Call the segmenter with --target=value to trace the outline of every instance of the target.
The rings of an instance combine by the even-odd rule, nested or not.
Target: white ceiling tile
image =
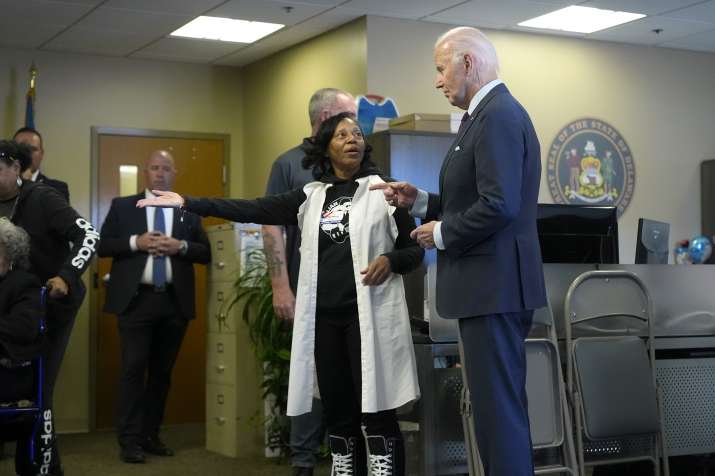
[[[214,61],[214,64],[229,66],[244,66],[266,57],[287,47],[285,45],[275,44],[253,44],[243,49],[231,54],[225,56]]]
[[[252,62],[316,36],[362,16],[349,10],[335,8],[298,24],[288,27],[260,40],[242,51],[217,60],[216,64],[236,65],[241,66]]]
[[[588,35],[585,38],[632,43],[654,45],[675,40],[692,34],[715,29],[715,25],[709,23],[678,20],[657,16],[652,16]],[[663,30],[656,34],[654,30]]]
[[[352,0],[340,5],[340,9],[348,9],[363,15],[378,15],[398,18],[419,19],[436,13],[464,2],[464,0],[360,0]]]
[[[515,27],[518,23],[553,11],[558,8],[551,4],[521,0],[488,0],[477,2],[469,2],[430,16],[424,19],[431,21],[463,25],[493,28],[502,28]]]
[[[265,0],[258,2],[251,0],[232,0],[227,3],[209,12],[208,15],[213,16],[255,21],[275,23],[286,25],[293,25],[313,16],[317,15],[329,8],[324,6],[308,5],[297,4],[280,1]],[[285,7],[290,8],[290,12],[286,12]]]
[[[148,34],[158,37],[168,34],[182,26],[194,18],[188,15],[164,14],[142,11],[112,8],[102,6],[91,13],[75,25],[79,28],[93,30],[109,30],[126,33],[138,33],[144,35]]]
[[[56,2],[47,0],[26,0],[20,1],[4,0],[0,0],[0,9],[3,19],[8,19],[12,21],[28,22],[47,25],[53,25],[68,26],[76,21],[88,12],[94,7],[90,4],[83,4]]]
[[[162,38],[162,39],[132,54],[131,57],[160,59],[209,63],[215,59],[246,47],[240,44],[208,40],[200,40],[180,38]]]
[[[93,6],[98,6],[106,0],[47,0],[54,3],[65,4],[75,4]]]
[[[37,48],[45,42],[62,31],[66,27],[57,25],[29,24],[14,22],[5,22],[0,19],[0,45],[31,49]]]
[[[715,23],[715,1],[710,1],[668,13],[663,15],[672,18],[686,20],[702,21],[706,22]]]
[[[347,0],[285,0],[285,3],[293,4],[314,5],[322,6],[327,7],[332,7],[337,6],[345,2]]]
[[[663,43],[661,46],[668,47],[704,51],[715,52],[715,30],[710,31],[697,34],[670,42]]]
[[[139,35],[108,30],[101,31],[77,28],[71,28],[61,34],[45,45],[42,49],[57,51],[67,51],[85,53],[110,55],[111,56],[124,56],[152,41],[156,37],[153,35]]]
[[[632,13],[639,13],[649,15],[655,15],[679,9],[702,2],[704,0],[589,0],[582,4],[583,6],[620,11],[624,11]]]
[[[103,6],[115,8],[119,8],[166,13],[183,14],[187,15],[198,16],[224,2],[226,0],[109,0]]]

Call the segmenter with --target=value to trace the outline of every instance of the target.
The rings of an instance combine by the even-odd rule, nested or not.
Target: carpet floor
[[[159,457],[148,455],[146,464],[129,465],[120,461],[116,437],[113,432],[98,432],[86,434],[60,435],[59,444],[66,476],[184,476],[188,475],[211,476],[290,476],[292,471],[288,461],[271,458],[243,458],[237,459],[229,458],[207,451],[204,446],[205,433],[203,425],[183,425],[167,428],[162,431],[162,438],[168,446],[176,450],[175,457]],[[10,476],[14,474],[13,445],[5,444],[6,457],[0,461],[0,476]],[[328,476],[330,472],[329,463],[321,462],[315,472],[315,476]]]

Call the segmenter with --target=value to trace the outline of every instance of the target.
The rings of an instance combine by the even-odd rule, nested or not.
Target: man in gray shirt
[[[270,272],[273,292],[273,304],[276,315],[281,319],[292,321],[294,317],[295,305],[295,293],[300,262],[300,231],[297,226],[281,226],[265,225],[262,227],[264,247]],[[312,476],[316,453],[324,436],[322,410],[319,401],[313,401],[312,412],[291,419],[290,449],[294,476]],[[303,152],[299,145],[279,156],[274,163],[267,184],[267,195],[273,195],[299,188],[314,180],[311,171],[302,167]],[[324,88],[316,91],[309,100],[309,116],[312,130],[310,136],[314,136],[324,120],[342,112],[356,113],[356,105],[354,97],[350,93],[334,88]]]

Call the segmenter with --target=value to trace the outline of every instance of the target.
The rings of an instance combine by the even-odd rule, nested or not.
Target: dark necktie
[[[165,256],[155,256],[153,258],[153,270],[152,277],[154,286],[160,288],[164,287],[166,283],[166,269]],[[165,223],[163,209],[156,206],[155,210],[154,223],[154,231],[165,234]]]
[[[458,136],[461,135],[467,126],[470,117],[468,112],[465,112],[463,116],[462,117],[460,125],[457,134]]]

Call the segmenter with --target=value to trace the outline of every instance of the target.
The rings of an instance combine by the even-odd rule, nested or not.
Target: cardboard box
[[[430,114],[414,113],[390,120],[389,124],[391,129],[420,131],[441,132],[450,133],[450,118],[449,114]]]

